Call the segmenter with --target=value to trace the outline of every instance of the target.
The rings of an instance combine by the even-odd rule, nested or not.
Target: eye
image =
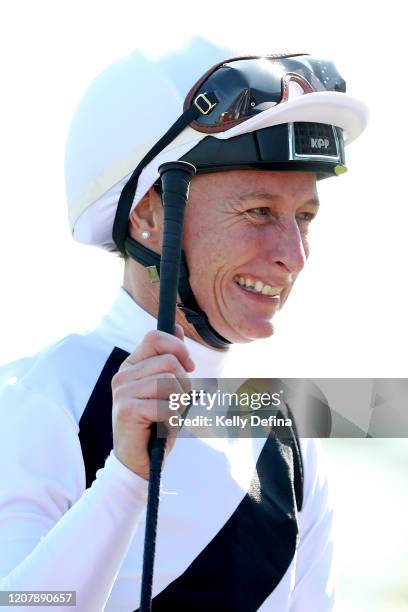
[[[257,208],[253,208],[248,211],[250,214],[254,214],[256,216],[268,216],[269,212],[269,208],[267,207],[255,207]]]
[[[304,212],[297,215],[297,220],[302,223],[308,223],[312,221],[314,219],[315,215],[315,214],[307,212]]]
[[[256,207],[249,209],[245,212],[246,215],[253,224],[262,225],[268,224],[272,220],[273,216],[271,211],[269,207],[263,206],[265,207]]]

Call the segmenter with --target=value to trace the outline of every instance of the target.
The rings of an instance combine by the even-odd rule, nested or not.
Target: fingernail
[[[190,370],[194,370],[195,368],[195,364],[193,360],[189,357],[187,361],[188,369]]]

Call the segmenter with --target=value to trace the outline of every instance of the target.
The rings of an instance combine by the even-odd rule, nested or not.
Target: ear
[[[153,187],[151,187],[144,197],[139,202],[129,217],[128,232],[130,236],[139,242],[146,242],[146,246],[150,248],[159,247],[161,244],[163,215],[161,199]],[[148,240],[142,239],[142,232],[147,230],[151,234]]]

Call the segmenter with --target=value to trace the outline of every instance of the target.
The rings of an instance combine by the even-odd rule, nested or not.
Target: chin
[[[262,324],[255,324],[243,326],[237,325],[234,327],[229,326],[224,332],[217,330],[222,335],[231,342],[241,344],[253,342],[257,340],[270,338],[274,333],[274,324],[270,321],[263,321]]]

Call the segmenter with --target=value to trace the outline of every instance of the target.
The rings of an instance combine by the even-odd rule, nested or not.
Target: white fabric
[[[6,366],[0,373],[2,384],[0,395],[0,590],[76,590],[78,612],[134,612],[139,602],[147,483],[121,463],[112,452],[90,488],[85,489],[84,465],[78,435],[78,423],[106,360],[115,346],[131,353],[148,330],[156,327],[155,319],[138,307],[124,289],[120,289],[116,303],[94,331],[69,336],[46,348],[37,355]],[[168,458],[163,472],[153,594],[157,594],[182,573],[224,524],[246,493],[264,440],[179,438]],[[300,544],[293,562],[277,587],[258,610],[264,611],[295,612],[329,612],[333,605],[332,513],[323,463],[315,440],[302,440],[301,445],[305,471],[304,506],[299,514]],[[207,348],[187,339],[187,345],[197,365],[196,377],[220,377],[226,365],[227,354]],[[37,606],[37,610],[49,611],[48,607]]]
[[[106,69],[92,83],[81,100],[72,121],[67,140],[65,160],[65,175],[70,227],[76,240],[112,251],[116,248],[112,240],[112,227],[119,194],[129,176],[147,152],[183,112],[184,99],[192,86],[210,67],[226,58],[236,55],[235,51],[218,46],[202,38],[193,38],[185,48],[170,52],[159,58],[151,59],[137,50]],[[215,138],[226,139],[255,130],[295,121],[318,122],[338,126],[344,130],[345,145],[357,138],[365,128],[368,120],[368,109],[364,103],[345,93],[331,92],[318,92],[300,95],[291,88],[289,101],[270,108],[224,132],[215,134]],[[139,179],[133,206],[134,208],[158,177],[158,168],[162,162],[179,159],[207,135],[188,127],[179,136],[176,143],[172,143],[150,163]]]

